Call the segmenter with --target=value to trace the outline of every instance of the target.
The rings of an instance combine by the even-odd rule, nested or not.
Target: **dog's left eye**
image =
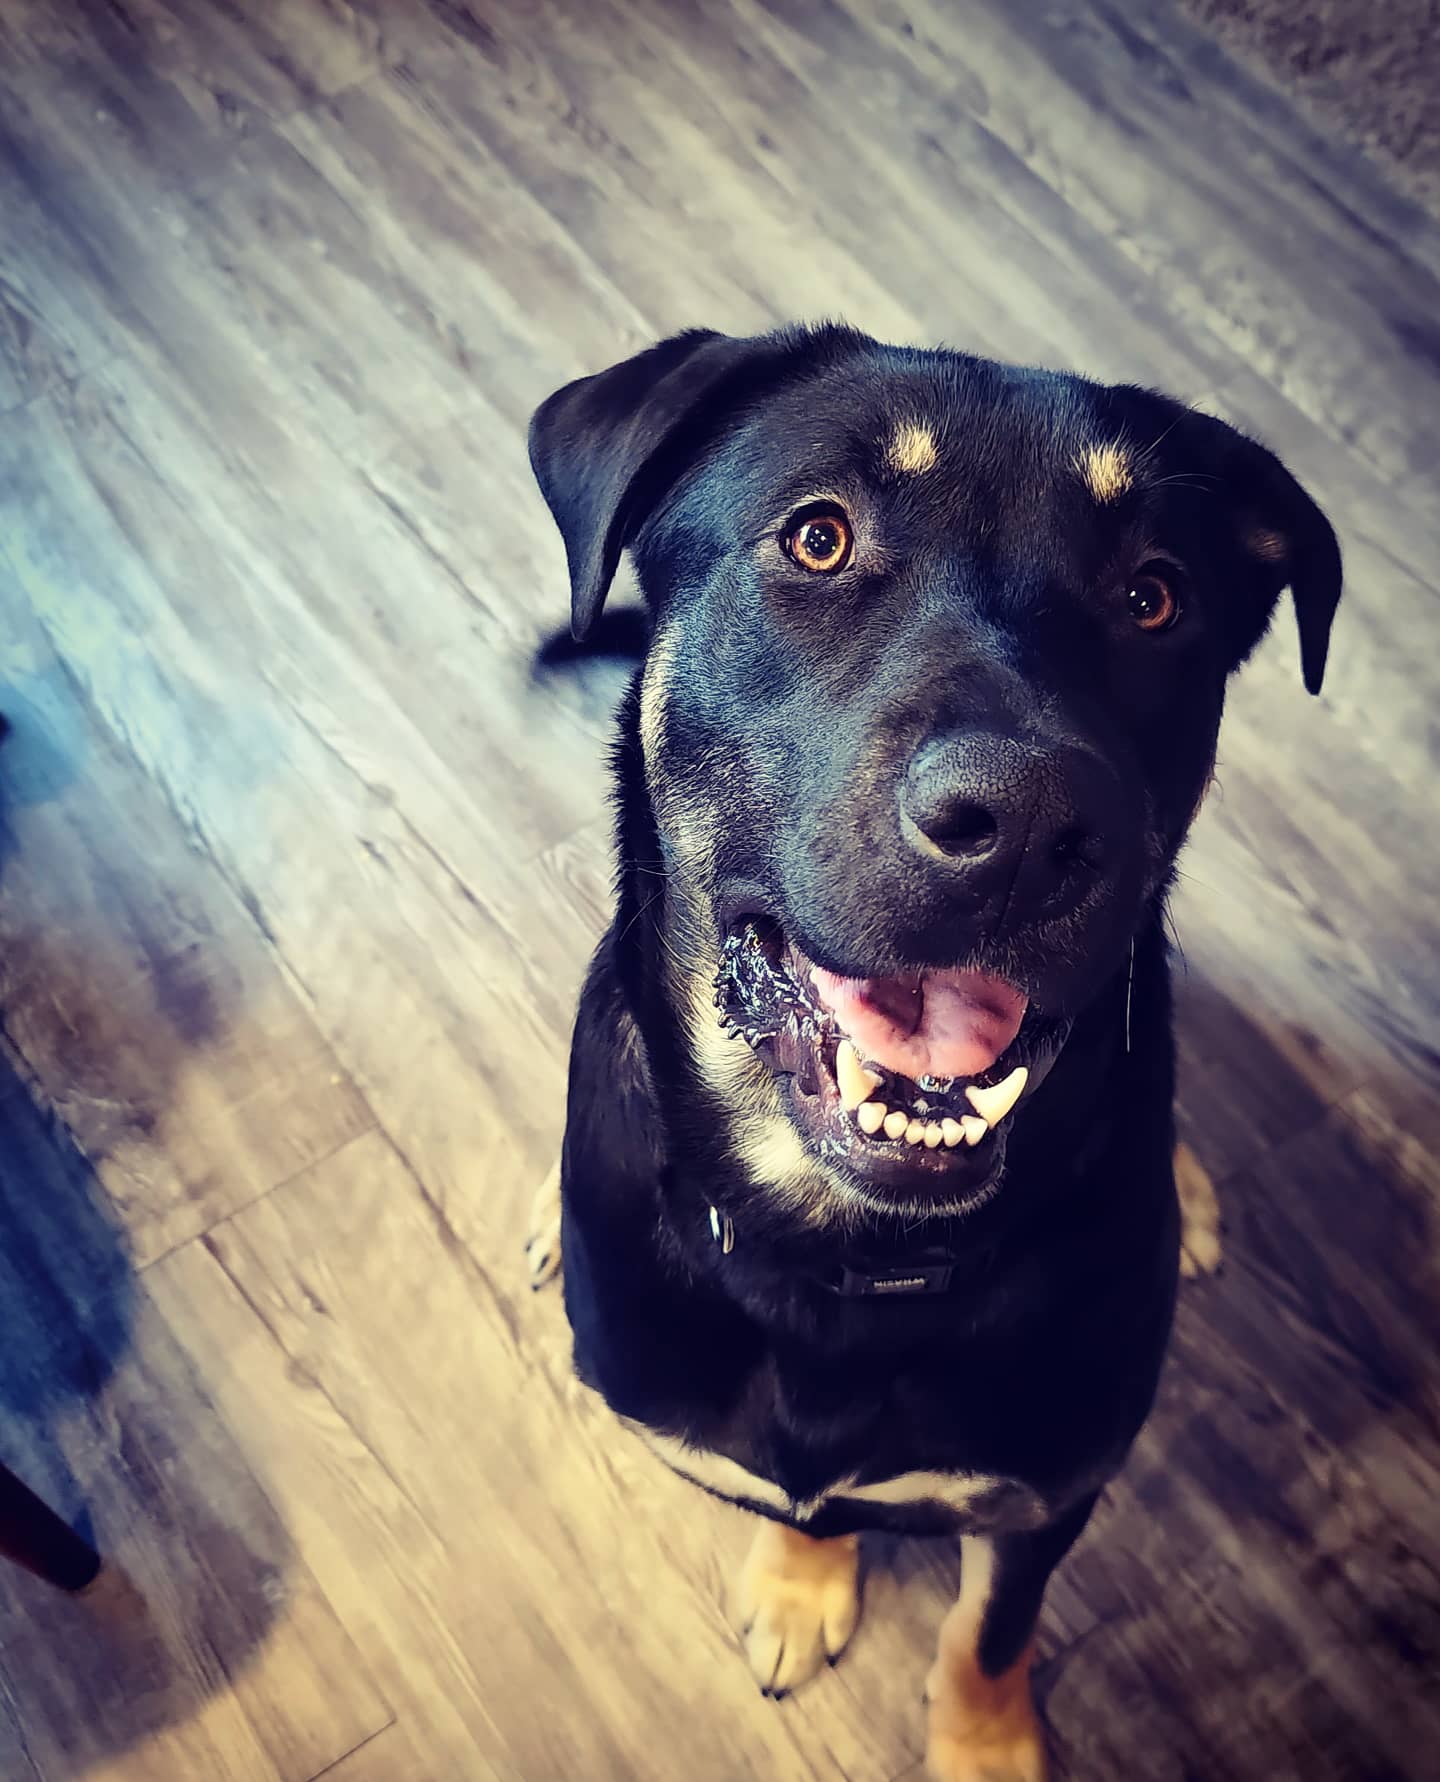
[[[837,508],[808,509],[792,517],[781,535],[782,547],[790,558],[808,571],[825,574],[835,573],[849,562],[853,546],[853,534],[847,517]]]
[[[1141,569],[1131,580],[1127,593],[1127,606],[1131,619],[1142,630],[1152,633],[1163,631],[1173,625],[1180,612],[1179,600],[1170,581],[1170,565],[1150,564]]]

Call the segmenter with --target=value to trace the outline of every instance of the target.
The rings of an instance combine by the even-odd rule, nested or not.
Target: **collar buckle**
[[[723,1256],[732,1253],[735,1242],[735,1230],[733,1220],[727,1215],[722,1213],[712,1204],[709,1208],[709,1227],[712,1239],[719,1247]]]

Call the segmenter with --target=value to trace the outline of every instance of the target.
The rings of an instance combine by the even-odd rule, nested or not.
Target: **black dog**
[[[568,550],[577,636],[595,621],[623,548],[633,550],[654,639],[624,706],[618,747],[619,907],[585,983],[575,1032],[562,1166],[564,1283],[579,1373],[681,1473],[766,1517],[746,1571],[747,1651],[763,1685],[778,1695],[842,1648],[858,1616],[856,1532],[867,1527],[963,1534],[962,1587],[930,1677],[930,1770],[938,1778],[1036,1779],[1045,1763],[1027,1680],[1030,1642],[1045,1585],[1148,1415],[1170,1326],[1177,1271],[1171,1018],[1162,907],[1175,858],[1210,777],[1226,679],[1263,635],[1282,587],[1294,590],[1306,686],[1318,691],[1342,574],[1333,530],[1279,461],[1225,425],[1157,394],[940,352],[893,349],[833,326],[746,340],[688,333],[557,393],[534,416],[531,461]]]

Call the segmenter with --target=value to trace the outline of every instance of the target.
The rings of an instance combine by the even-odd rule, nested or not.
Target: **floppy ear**
[[[1231,498],[1240,528],[1239,547],[1259,573],[1272,603],[1284,586],[1290,588],[1297,618],[1304,685],[1313,696],[1321,691],[1332,624],[1342,591],[1342,559],[1335,532],[1320,508],[1278,458],[1266,449],[1214,417],[1192,414],[1192,420],[1208,431],[1222,481]],[[1252,644],[1264,626],[1257,627]]]
[[[624,547],[693,458],[708,433],[758,362],[771,360],[779,348],[774,340],[733,338],[699,329],[675,336],[599,374],[572,383],[550,397],[535,413],[529,431],[530,463],[565,544],[571,582],[573,635],[583,639],[602,607]]]

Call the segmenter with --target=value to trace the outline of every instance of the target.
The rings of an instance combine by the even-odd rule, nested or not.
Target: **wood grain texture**
[[[0,1051],[0,1329],[0,1439],[5,1459],[100,1548],[106,1567],[90,1590],[72,1599],[9,1567],[0,1586],[0,1753],[12,1740],[17,1762],[4,1773],[61,1778],[120,1777],[169,1782],[178,1775],[299,1782],[390,1720],[388,1708],[194,1369],[194,1362],[131,1269],[123,1230],[87,1162],[32,1098],[25,1071],[6,1043]]]
[[[282,973],[243,902],[196,848],[173,808],[134,768],[112,734],[94,721],[30,614],[18,611],[11,622],[0,703],[13,727],[5,760],[6,815],[0,874],[0,1007],[10,1042],[23,1057],[46,1064],[35,1093],[105,1173],[106,1192],[122,1217],[132,1260],[140,1267],[372,1124],[371,1114]]]
[[[1334,515],[1350,573],[1323,700],[1304,699],[1288,613],[1240,680],[1176,902],[1184,1134],[1221,1188],[1226,1268],[1187,1290],[1156,1416],[1050,1596],[1035,1672],[1059,1778],[1420,1779],[1440,1734],[1440,1235],[1440,910],[1434,898],[1440,431],[1440,242],[1433,225],[1158,0],[1031,5],[933,0],[272,0],[0,0],[0,707],[12,722],[0,773],[0,1454],[120,1562],[101,1597],[57,1605],[19,1575],[0,1574],[0,1775],[21,1782],[211,1776],[243,1782],[548,1782],[548,1778],[916,1778],[924,1731],[918,1693],[958,1571],[946,1545],[875,1543],[860,1628],[842,1666],[779,1706],[759,1700],[728,1616],[747,1523],[676,1480],[570,1379],[558,1299],[530,1294],[521,1249],[530,1199],[556,1153],[572,1000],[609,894],[604,747],[619,674],[534,675],[534,645],[564,614],[562,554],[524,461],[528,412],[554,386],[680,326],[745,330],[837,312],[873,331],[1162,385],[1265,437]]]

